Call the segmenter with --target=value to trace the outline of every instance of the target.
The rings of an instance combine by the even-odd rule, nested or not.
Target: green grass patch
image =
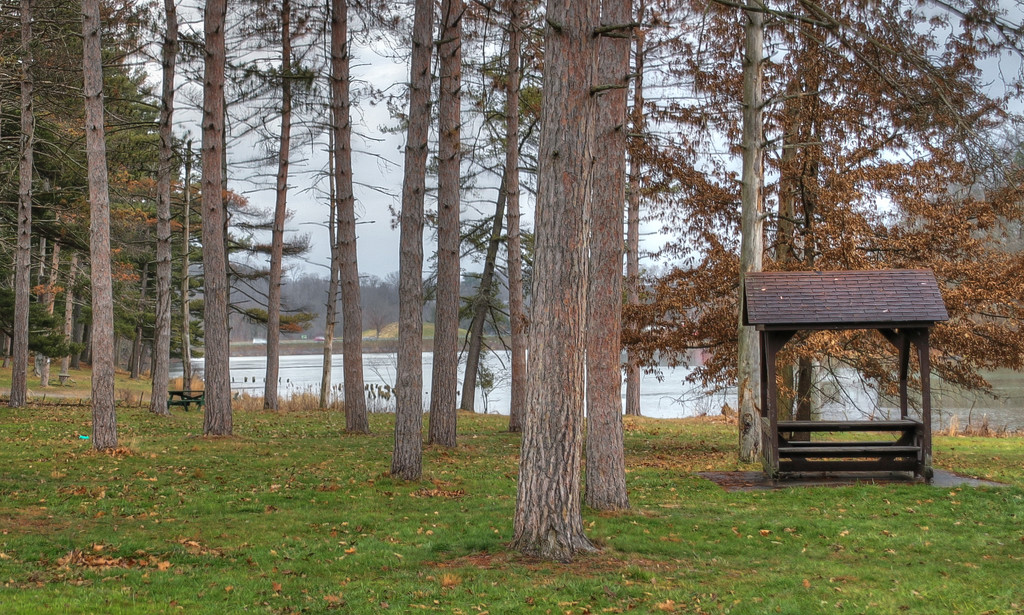
[[[58,374],[60,370],[59,360],[54,360],[51,364],[49,387],[40,387],[40,379],[33,374],[32,365],[29,366],[28,391],[28,400],[42,403],[65,400],[73,400],[77,402],[88,399],[91,395],[91,381],[92,371],[90,366],[84,365],[79,369],[68,369],[69,378],[63,386],[59,382]],[[148,376],[132,379],[127,371],[119,370],[115,374],[115,399],[120,404],[149,404],[152,382]],[[0,394],[5,402],[8,399],[12,380],[12,372],[10,368],[0,369]]]
[[[412,484],[390,478],[391,416],[373,415],[371,436],[345,435],[342,413],[236,411],[234,438],[202,438],[201,413],[177,413],[166,419],[132,407],[118,413],[122,449],[115,454],[96,454],[77,434],[89,432],[89,408],[40,406],[0,412],[0,610],[4,613],[295,613],[653,613],[939,613],[1022,612],[1024,594],[1016,580],[1024,563],[1024,448],[1020,438],[936,438],[935,458],[941,467],[1008,482],[1009,487],[944,489],[922,485],[875,485],[727,493],[693,474],[697,471],[751,469],[734,461],[735,426],[711,421],[627,420],[626,442],[631,512],[612,514],[584,510],[587,532],[602,550],[566,566],[526,558],[508,550],[515,502],[519,436],[504,432],[506,418],[461,414],[459,449],[425,448],[424,479]]]

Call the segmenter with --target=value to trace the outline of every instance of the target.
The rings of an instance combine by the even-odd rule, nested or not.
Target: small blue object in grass
[[[84,440],[88,440],[89,438],[89,436],[87,435],[79,435],[79,438]]]

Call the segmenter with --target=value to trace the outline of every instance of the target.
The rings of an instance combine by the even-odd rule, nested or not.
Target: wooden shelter
[[[758,329],[762,361],[760,385],[764,467],[772,477],[788,472],[869,471],[912,471],[917,475],[931,479],[931,429],[929,331],[936,322],[949,320],[934,274],[929,270],[879,270],[875,271],[778,272],[747,273],[744,292],[744,323]],[[899,356],[900,420],[820,421],[778,421],[777,353],[800,330],[876,329],[896,347]],[[912,346],[916,347],[920,367],[921,419],[908,416],[908,376]],[[883,432],[891,437],[877,441],[798,441],[790,435],[813,433]]]

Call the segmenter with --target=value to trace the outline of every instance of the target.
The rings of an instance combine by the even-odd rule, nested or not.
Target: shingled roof
[[[744,321],[761,329],[818,329],[928,326],[949,318],[933,273],[929,270],[874,270],[870,271],[777,272],[748,273],[746,277]]]

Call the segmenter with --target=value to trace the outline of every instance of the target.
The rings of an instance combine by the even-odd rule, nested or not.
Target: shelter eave
[[[902,329],[928,329],[934,326],[937,321],[913,321],[905,322],[867,321],[863,322],[829,323],[815,322],[775,323],[754,325],[757,331],[837,330]]]

